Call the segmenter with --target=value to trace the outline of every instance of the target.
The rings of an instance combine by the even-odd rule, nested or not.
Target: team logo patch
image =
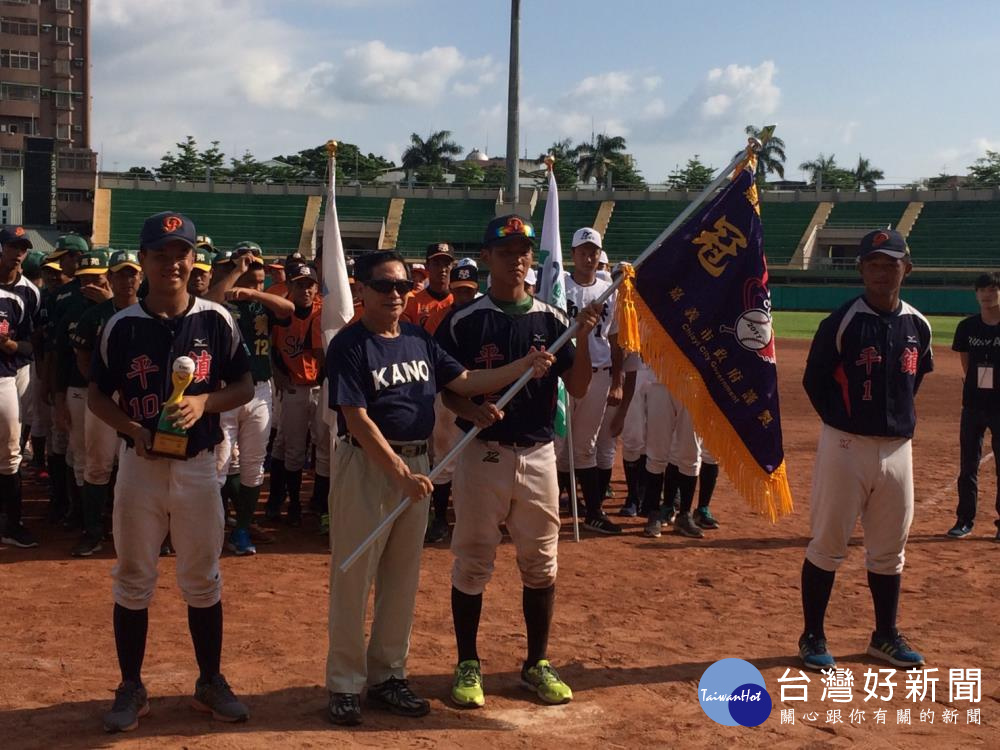
[[[10,328],[8,319],[0,320],[0,335],[8,336]]]
[[[144,390],[148,389],[148,375],[159,372],[160,368],[154,364],[148,355],[141,355],[132,359],[129,372],[125,374],[128,379],[134,379],[138,378],[140,385]]]
[[[880,247],[884,243],[889,240],[889,235],[885,232],[879,232],[872,238],[872,246],[876,248]]]
[[[860,352],[859,358],[854,365],[865,367],[867,375],[871,375],[873,365],[881,363],[883,360],[876,347],[868,346]]]
[[[19,226],[14,229],[14,235],[18,237],[23,237],[26,233],[23,227]]]
[[[903,374],[916,375],[918,366],[919,356],[919,351],[915,348],[911,347],[907,347],[903,352],[901,356],[901,371]]]
[[[205,351],[198,353],[191,351],[189,354],[190,358],[194,361],[195,367],[194,371],[193,382],[207,382],[210,375],[212,356],[209,352]]]
[[[720,332],[733,334],[741,347],[756,354],[763,360],[774,365],[776,357],[772,323],[770,294],[767,285],[766,273],[764,278],[751,278],[746,281],[744,287],[744,310],[734,322],[733,326],[720,326]]]
[[[468,280],[472,278],[471,271],[469,268],[459,268],[457,274],[458,280]]]
[[[482,365],[486,369],[491,369],[494,363],[503,361],[505,359],[504,355],[500,352],[499,347],[495,344],[490,343],[482,346],[480,350],[479,355],[475,358],[475,362]]]
[[[164,232],[171,233],[178,231],[183,225],[183,220],[179,217],[175,215],[170,215],[163,218],[162,227]]]

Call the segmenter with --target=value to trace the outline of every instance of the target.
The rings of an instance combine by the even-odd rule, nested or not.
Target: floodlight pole
[[[511,14],[509,68],[508,108],[506,165],[507,177],[507,194],[504,202],[516,207],[519,200],[519,166],[518,153],[519,131],[519,46],[520,0],[511,0]]]

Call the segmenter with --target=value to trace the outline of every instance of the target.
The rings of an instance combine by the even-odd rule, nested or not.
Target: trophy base
[[[158,431],[153,435],[152,449],[150,453],[157,456],[183,460],[187,459],[188,435],[179,435]]]

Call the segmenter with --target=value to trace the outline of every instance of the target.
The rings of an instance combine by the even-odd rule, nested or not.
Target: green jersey
[[[250,354],[250,370],[255,383],[269,380],[272,374],[270,357],[271,341],[270,333],[273,325],[283,321],[256,299],[226,303],[239,329],[244,342]]]

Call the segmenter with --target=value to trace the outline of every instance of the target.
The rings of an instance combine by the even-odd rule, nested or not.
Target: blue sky
[[[521,0],[521,145],[534,157],[559,138],[588,139],[592,129],[625,136],[647,181],[659,182],[694,153],[718,168],[741,146],[744,125],[775,123],[788,148],[787,178],[799,178],[798,164],[824,151],[848,167],[861,153],[885,171],[887,182],[904,182],[946,171],[961,172],[988,148],[1000,151],[1000,87],[996,71],[1000,48],[1000,8],[993,2],[970,0],[949,4],[917,1],[716,3],[567,0]],[[465,150],[489,148],[490,155],[502,155],[505,145],[509,3],[505,0],[92,0],[93,147],[102,150],[104,170],[158,162],[161,154],[188,133],[205,144],[216,138],[233,157],[248,149],[261,159],[314,146],[330,138],[352,142],[397,161],[411,134],[449,128]]]

